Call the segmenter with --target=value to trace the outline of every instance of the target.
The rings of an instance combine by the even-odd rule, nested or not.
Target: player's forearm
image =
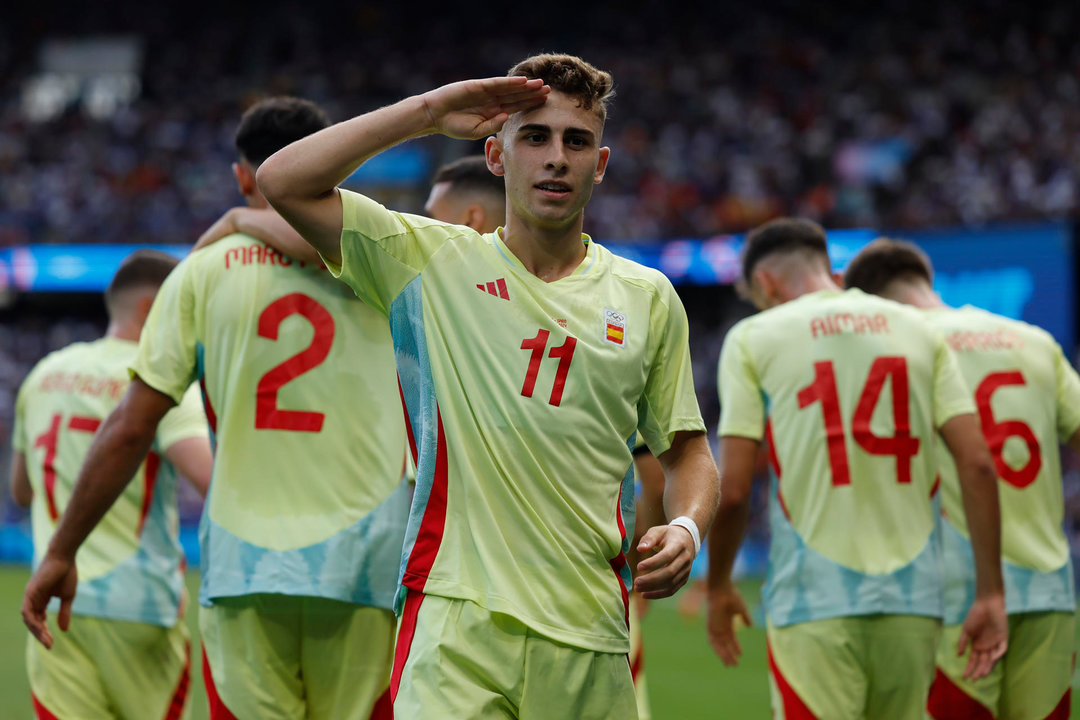
[[[664,494],[664,509],[668,519],[687,516],[694,521],[701,535],[705,535],[714,518],[719,498],[719,481],[715,463],[703,433],[679,432],[669,449],[659,457],[666,479]]]
[[[322,261],[317,251],[280,215],[272,209],[234,208],[230,213],[237,232],[253,236],[292,259],[318,266]]]
[[[337,124],[301,139],[280,150],[265,161],[257,172],[258,187],[274,207],[283,210],[295,203],[326,197],[367,159],[405,140],[433,132],[432,124],[422,96],[416,96]]]
[[[708,587],[712,589],[728,587],[731,583],[731,574],[738,551],[747,530],[750,507],[750,498],[748,494],[734,502],[727,498],[722,491],[720,505],[712,527],[706,538],[709,552],[709,563],[707,579]]]
[[[96,435],[86,456],[70,498],[49,547],[49,553],[64,558],[73,559],[78,548],[116,500],[135,473],[152,445],[156,424],[145,426],[128,417],[118,407],[105,421]]]
[[[12,457],[11,490],[13,500],[20,507],[26,508],[31,505],[33,498],[33,492],[26,464],[25,454],[21,452],[15,452]]]
[[[1000,537],[1001,531],[997,479],[992,463],[970,462],[958,468],[961,484],[962,498],[973,550],[976,574],[976,594],[980,596],[1003,592]]]

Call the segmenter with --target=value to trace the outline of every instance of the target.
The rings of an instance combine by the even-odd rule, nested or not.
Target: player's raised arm
[[[453,83],[338,124],[295,142],[274,154],[260,166],[257,176],[259,188],[271,204],[313,246],[331,262],[339,262],[342,213],[337,186],[370,157],[405,140],[437,132],[456,138],[478,139],[498,131],[510,114],[542,104],[550,89],[541,80],[522,77],[498,77]]]
[[[977,419],[973,414],[962,414],[949,419],[939,430],[955,461],[960,482],[963,504],[971,538],[976,574],[976,597],[965,621],[958,651],[962,654],[970,640],[972,653],[965,675],[973,679],[987,675],[1007,648],[1008,626],[1005,611],[1004,588],[1001,566],[1001,532],[996,471]]]
[[[120,403],[104,422],[96,434],[84,461],[70,499],[42,561],[27,585],[22,606],[22,617],[30,632],[47,647],[52,647],[52,637],[46,624],[46,610],[49,600],[55,596],[62,600],[57,623],[63,631],[68,628],[77,580],[75,557],[77,550],[112,505],[136,472],[153,443],[158,422],[175,403],[172,399],[135,378]]]
[[[671,446],[658,457],[667,480],[664,495],[665,513],[675,519],[669,524],[652,527],[638,543],[638,551],[648,557],[638,565],[639,575],[635,581],[635,588],[647,599],[663,598],[674,594],[688,579],[692,563],[700,548],[700,536],[707,531],[715,515],[718,498],[718,482],[715,464],[703,432],[680,431],[675,433]]]

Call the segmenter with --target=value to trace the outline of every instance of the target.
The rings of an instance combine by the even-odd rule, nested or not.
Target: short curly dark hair
[[[553,90],[577,99],[583,109],[596,111],[602,120],[606,120],[609,103],[614,94],[614,83],[611,74],[597,68],[579,57],[567,54],[545,53],[529,57],[519,62],[509,70],[508,76],[523,76],[533,79],[540,78]]]
[[[844,283],[846,288],[857,288],[870,294],[882,294],[893,280],[917,278],[933,285],[933,271],[929,258],[918,246],[910,242],[882,237],[875,240],[863,248],[850,263],[844,275]]]

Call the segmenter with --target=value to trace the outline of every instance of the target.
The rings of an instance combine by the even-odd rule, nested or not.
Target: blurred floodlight
[[[39,50],[37,73],[29,77],[23,87],[22,108],[24,116],[31,121],[46,121],[56,117],[77,103],[92,117],[99,119],[107,118],[138,97],[141,89],[140,76],[143,57],[142,41],[138,38],[124,36],[77,39],[53,39],[45,41]]]

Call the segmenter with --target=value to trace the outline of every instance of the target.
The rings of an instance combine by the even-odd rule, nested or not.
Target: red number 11
[[[524,397],[532,397],[540,367],[550,334],[547,330],[540,329],[535,337],[523,340],[520,349],[531,351],[529,364],[521,392]],[[568,336],[562,345],[551,348],[547,357],[560,359],[549,401],[552,406],[560,406],[566,380],[576,345],[576,338]]]

